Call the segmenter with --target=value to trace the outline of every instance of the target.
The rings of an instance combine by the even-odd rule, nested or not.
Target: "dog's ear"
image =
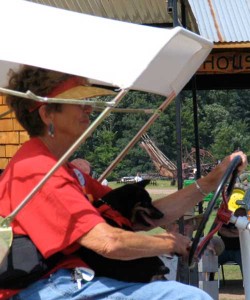
[[[150,183],[150,180],[148,179],[144,179],[140,181],[135,184],[137,185],[144,188]]]

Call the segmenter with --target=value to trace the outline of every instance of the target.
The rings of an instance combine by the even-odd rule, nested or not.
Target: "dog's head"
[[[121,187],[115,189],[105,195],[102,199],[105,203],[109,204],[112,208],[118,211],[125,217],[132,221],[134,223],[140,223],[148,227],[153,224],[151,224],[150,220],[163,218],[163,213],[153,206],[151,197],[144,187],[149,184],[150,180],[143,180],[133,184],[127,184]]]

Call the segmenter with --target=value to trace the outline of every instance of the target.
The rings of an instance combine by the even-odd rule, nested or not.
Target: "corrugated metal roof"
[[[250,42],[250,0],[188,0],[192,10],[197,22],[200,34],[205,37],[215,42]]]
[[[103,17],[124,21],[141,24],[151,24],[172,23],[172,15],[167,12],[167,0],[59,0],[28,0],[37,3],[54,6],[54,7],[68,9],[74,11],[93,15]]]
[[[233,42],[250,42],[250,0],[184,0],[187,5],[187,16],[188,28],[213,41],[214,42],[228,43]],[[172,14],[168,12],[168,0],[59,0],[25,0],[47,5],[102,17],[142,24],[173,24],[173,19]],[[178,1],[178,14],[180,17],[180,1]]]

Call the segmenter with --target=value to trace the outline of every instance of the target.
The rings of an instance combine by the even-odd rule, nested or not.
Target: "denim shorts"
[[[162,300],[166,299],[173,300],[213,300],[210,296],[203,291],[195,287],[186,285],[175,281],[154,281],[150,283],[141,283],[125,282],[103,277],[96,277],[89,282],[82,282],[81,287],[80,288],[72,278],[72,270],[62,269],[54,273],[48,278],[40,280],[30,286],[11,298],[10,300],[54,300],[58,299],[63,300],[78,300],[82,299],[87,300],[101,300],[105,299],[120,300]]]

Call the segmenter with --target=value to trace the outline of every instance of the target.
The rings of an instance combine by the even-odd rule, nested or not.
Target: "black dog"
[[[118,211],[121,215],[129,220],[134,223],[135,222],[141,223],[143,225],[148,227],[153,224],[151,224],[151,220],[155,219],[159,219],[163,217],[163,213],[156,208],[152,205],[152,200],[149,194],[144,188],[150,183],[150,180],[143,180],[139,182],[132,184],[128,184],[113,190],[107,194],[101,199],[95,202],[94,201],[94,206],[98,208],[105,204],[109,205],[112,209]],[[117,226],[117,225],[113,219],[105,217],[106,220],[110,225]]]
[[[106,215],[107,206],[115,212],[126,218],[125,220],[140,222],[146,226],[150,226],[150,219],[159,219],[163,217],[163,213],[152,205],[152,200],[144,187],[151,181],[145,180],[134,184],[128,184],[113,190],[106,195],[101,199],[93,203],[101,213],[105,219],[110,225],[132,231],[131,225],[126,222],[122,222],[122,224],[114,217],[108,213]],[[136,259],[128,261],[109,259],[102,256],[86,248],[82,248],[78,251],[84,260],[95,272],[97,276],[103,276],[113,278],[119,280],[131,282],[149,282],[155,277],[159,277],[163,278],[163,275],[169,273],[169,270],[158,257],[152,257]],[[103,210],[103,206],[106,208]]]

